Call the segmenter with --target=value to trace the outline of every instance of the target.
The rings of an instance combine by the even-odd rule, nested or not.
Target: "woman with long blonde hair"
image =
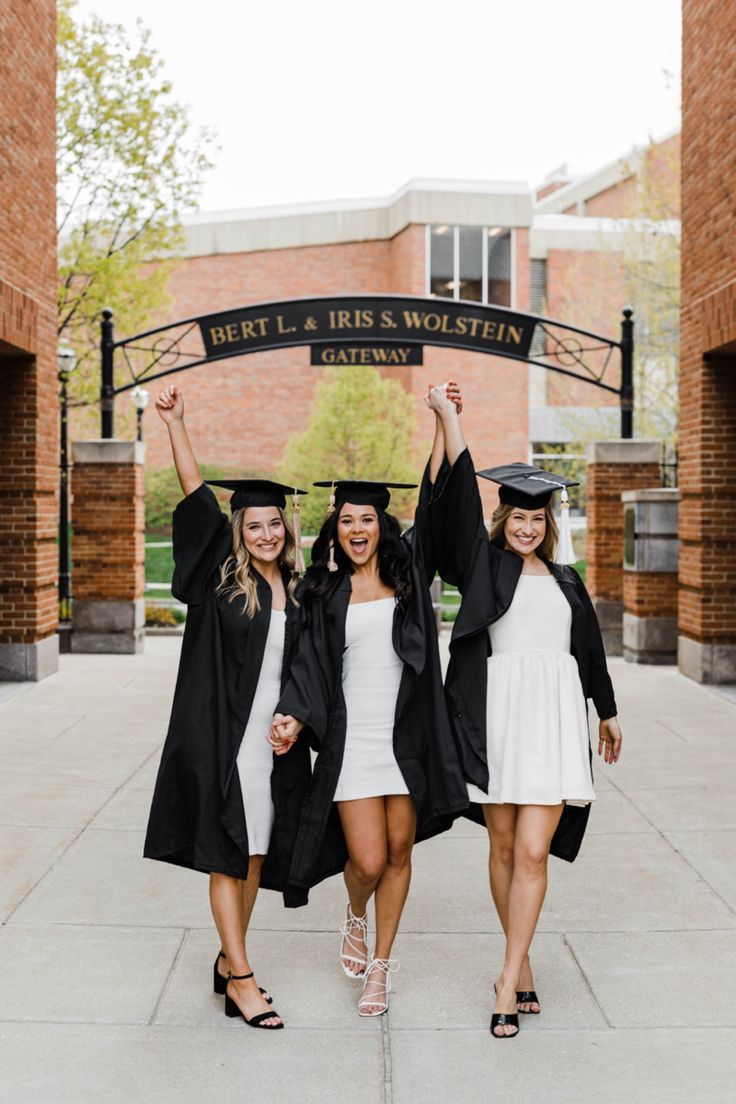
[[[170,724],[157,777],[143,855],[208,873],[211,907],[221,945],[213,970],[214,992],[225,995],[225,1014],[242,1017],[248,1025],[265,1029],[283,1028],[283,1022],[271,1005],[271,997],[256,984],[246,948],[247,929],[260,884],[283,892],[287,908],[306,904],[307,890],[288,886],[288,872],[300,806],[311,776],[308,747],[271,746],[268,740],[271,717],[285,682],[296,641],[298,622],[295,594],[299,548],[284,511],[286,492],[303,493],[266,480],[235,480],[216,483],[232,491],[230,520],[222,513],[212,489],[203,481],[184,423],[182,392],[174,385],[158,396],[156,407],[169,432],[174,461],[184,495],[173,514],[174,573],[171,592],[189,607]]]
[[[618,761],[622,741],[614,695],[596,616],[582,580],[572,567],[574,556],[567,526],[559,537],[551,506],[553,492],[561,491],[565,517],[568,479],[518,461],[476,473],[460,425],[461,400],[455,383],[431,389],[426,401],[436,415],[435,445],[422,489],[416,523],[432,566],[460,589],[462,601],[452,634],[446,693],[474,817],[486,825],[490,840],[489,874],[492,897],[506,937],[504,964],[494,983],[495,1005],[489,1030],[495,1038],[514,1038],[519,1032],[518,1013],[538,1014],[541,1010],[529,962],[529,951],[546,891],[548,854],[573,861],[578,852],[594,797],[586,699],[591,698],[599,717],[598,752],[608,765]],[[485,526],[476,474],[499,484],[500,506],[493,515],[490,536]]]

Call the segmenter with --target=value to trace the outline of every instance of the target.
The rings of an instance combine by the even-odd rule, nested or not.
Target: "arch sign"
[[[103,438],[113,436],[114,395],[154,379],[226,358],[288,347],[310,346],[312,364],[346,364],[397,365],[422,363],[422,346],[431,345],[484,353],[537,365],[620,395],[623,437],[631,436],[633,400],[633,312],[625,309],[619,341],[536,315],[468,301],[386,295],[353,295],[268,302],[187,319],[115,341],[112,311],[104,311],[101,327],[102,374],[101,401]],[[130,378],[116,387],[117,370],[125,369]],[[615,371],[617,386],[605,379]]]

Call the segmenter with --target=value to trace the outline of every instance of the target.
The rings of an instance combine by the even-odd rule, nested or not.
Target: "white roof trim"
[[[391,196],[379,198],[339,200],[213,212],[198,212],[183,219],[186,237],[185,256],[189,257],[370,240],[388,240],[411,224],[443,223],[465,225],[529,226],[532,218],[531,194],[526,182],[508,182],[416,179],[410,181]]]

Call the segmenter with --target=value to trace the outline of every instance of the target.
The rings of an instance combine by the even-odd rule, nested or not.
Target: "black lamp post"
[[[149,399],[149,395],[147,391],[139,386],[130,391],[130,399],[136,409],[137,421],[137,440],[142,442],[143,438],[143,414],[148,404]]]
[[[68,461],[68,405],[67,388],[69,377],[76,367],[77,357],[71,348],[63,346],[57,350],[58,379],[61,386],[60,395],[60,491],[59,514],[59,581],[58,585],[59,605],[59,616],[61,621],[70,621],[71,586],[69,544]]]

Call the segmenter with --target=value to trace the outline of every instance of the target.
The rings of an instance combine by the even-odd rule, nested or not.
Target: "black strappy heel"
[[[218,962],[220,958],[226,959],[224,952],[220,951],[214,963],[213,972],[213,990],[216,995],[224,995],[226,992],[228,977],[223,977],[218,970]],[[259,990],[268,1004],[273,1004],[272,999],[262,987],[259,987]]]
[[[284,1027],[283,1022],[276,1024],[266,1024],[265,1020],[279,1015],[275,1010],[259,1014],[249,1019],[245,1015],[236,1003],[225,991],[225,1015],[229,1018],[241,1017],[248,1026],[269,1030],[280,1029]],[[246,980],[254,977],[253,972],[246,975],[228,975],[226,987],[230,980]]]
[[[517,1005],[521,1003],[535,1003],[541,1005],[535,990],[531,990],[529,991],[517,991],[516,993]],[[540,1014],[541,1006],[536,1011],[519,1009],[519,1014],[525,1014],[536,1015]]]

